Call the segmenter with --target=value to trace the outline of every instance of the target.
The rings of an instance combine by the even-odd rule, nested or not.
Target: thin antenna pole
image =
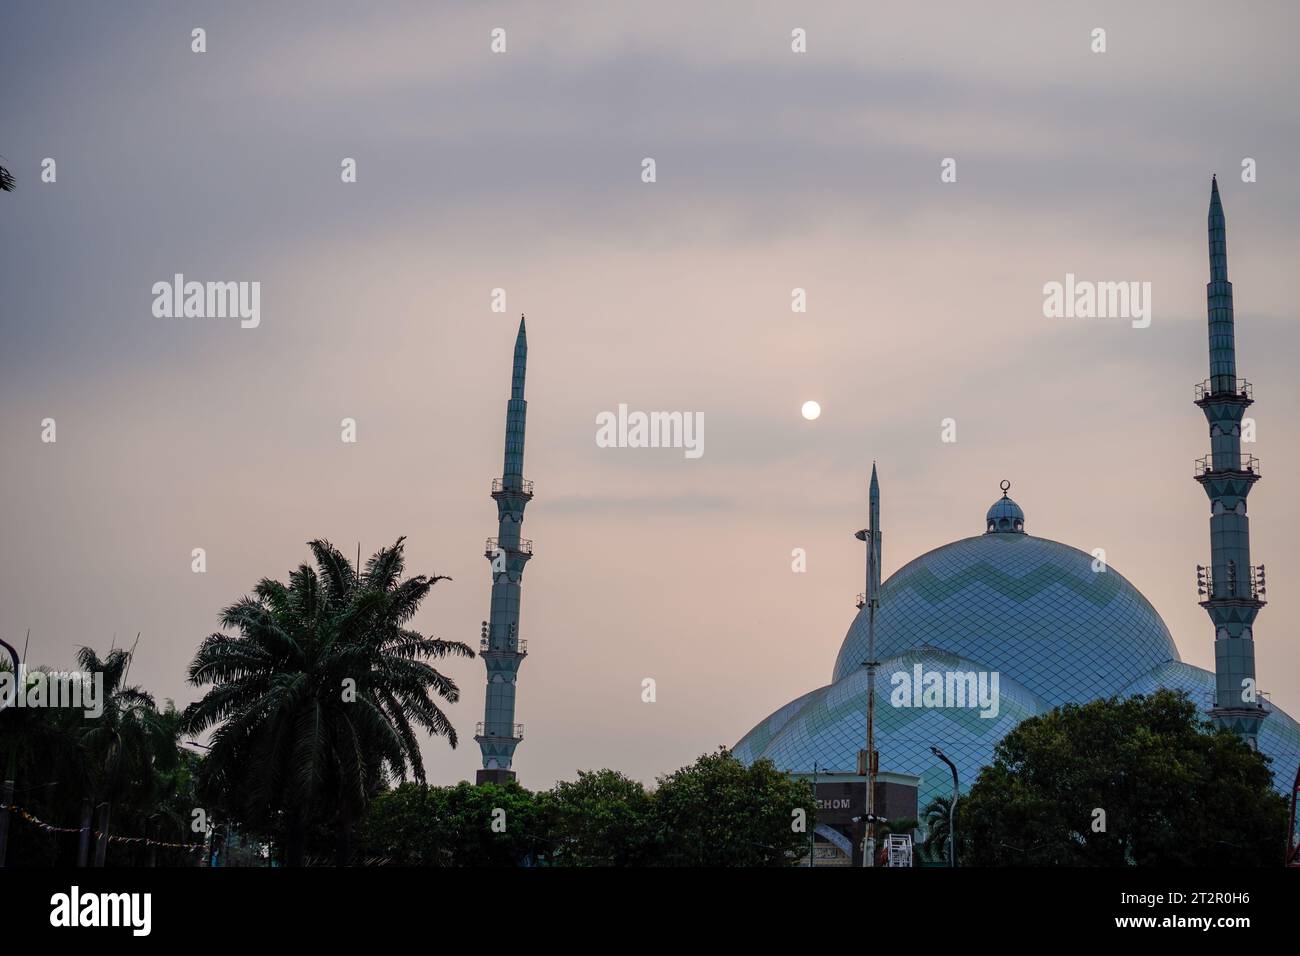
[[[121,681],[124,686],[129,675],[129,670],[134,658],[134,654],[140,638],[140,632],[138,632],[135,640],[128,654],[126,666],[123,673]]]
[[[868,596],[868,658],[867,663],[868,683],[867,742],[867,832],[863,866],[875,867],[875,790],[877,771],[877,758],[874,742],[875,683],[877,662],[875,658],[875,615],[878,599],[873,590]],[[874,582],[876,529],[872,527],[869,531],[868,554],[869,579]]]

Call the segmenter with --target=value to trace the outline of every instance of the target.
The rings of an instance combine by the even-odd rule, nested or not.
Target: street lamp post
[[[874,736],[875,689],[876,669],[879,663],[875,658],[875,616],[879,603],[879,586],[880,533],[875,481],[875,469],[873,464],[871,492],[870,527],[857,531],[854,536],[866,543],[867,557],[865,603],[868,619],[868,659],[862,663],[867,669],[868,696],[867,706],[866,793],[866,826],[862,866],[867,867],[875,866],[875,790],[878,767]]]
[[[814,815],[812,823],[809,827],[809,868],[814,867],[815,851],[815,835],[817,800],[816,794],[819,766],[817,761],[814,761],[813,767]]]
[[[15,679],[15,690],[17,690],[18,684],[20,677],[20,659],[17,650],[12,646],[2,639],[0,639],[0,647],[6,651],[11,660]],[[4,703],[3,699],[0,699],[0,703]]]
[[[5,866],[8,836],[11,814],[8,808],[12,803],[16,785],[15,781],[17,766],[17,745],[16,740],[7,753],[5,776],[0,791],[0,868]],[[17,650],[1,639],[0,645],[11,659],[13,668],[13,690],[16,702],[22,680],[21,662]],[[11,702],[0,697],[0,711]]]
[[[953,783],[953,788],[949,814],[949,863],[951,868],[956,868],[955,809],[959,797],[958,774],[956,766],[939,747],[931,746],[931,750],[934,755],[947,764],[951,771]]]

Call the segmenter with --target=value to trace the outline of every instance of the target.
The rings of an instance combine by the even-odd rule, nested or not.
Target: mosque
[[[1151,603],[1126,578],[1085,551],[1030,533],[1031,523],[1004,487],[978,526],[982,531],[916,557],[880,583],[880,489],[874,465],[870,485],[870,527],[857,535],[868,543],[867,590],[835,660],[830,682],[780,707],[750,730],[732,750],[745,763],[768,757],[777,768],[814,779],[836,788],[857,779],[859,809],[866,788],[858,753],[866,747],[869,638],[874,612],[874,738],[882,780],[917,787],[915,808],[953,792],[952,772],[931,750],[940,747],[956,768],[960,790],[967,791],[1001,739],[1021,721],[1066,703],[1150,693],[1160,688],[1186,691],[1216,724],[1233,729],[1271,759],[1276,787],[1287,794],[1300,757],[1300,725],[1256,692],[1253,626],[1265,602],[1264,566],[1251,564],[1246,499],[1260,475],[1257,459],[1241,452],[1241,421],[1254,396],[1250,384],[1236,377],[1232,284],[1227,279],[1225,220],[1216,180],[1212,182],[1208,222],[1211,280],[1207,286],[1210,378],[1196,387],[1196,401],[1210,425],[1211,453],[1196,463],[1195,476],[1210,500],[1210,562],[1197,570],[1200,602],[1214,625],[1216,670],[1211,672],[1183,662],[1169,630]],[[891,705],[899,674],[998,674],[997,713],[944,699],[931,706]],[[827,848],[851,852],[846,827],[817,826]]]

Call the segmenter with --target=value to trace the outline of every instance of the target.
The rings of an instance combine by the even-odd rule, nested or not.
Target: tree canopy
[[[1032,865],[1171,866],[1274,865],[1280,860],[1287,817],[1285,803],[1273,787],[1267,760],[1232,732],[1210,726],[1185,694],[1162,690],[1152,695],[1066,705],[1021,723],[997,746],[993,763],[982,770],[968,795],[958,801],[957,826],[961,863],[976,865]]]
[[[661,778],[653,791],[611,769],[579,773],[576,781],[560,781],[550,790],[531,793],[516,784],[442,787],[405,784],[376,797],[363,829],[364,854],[370,861],[423,866],[486,866],[528,863],[567,866],[784,866],[796,861],[807,847],[807,822],[813,820],[811,786],[777,771],[768,760],[747,767],[723,749]]]

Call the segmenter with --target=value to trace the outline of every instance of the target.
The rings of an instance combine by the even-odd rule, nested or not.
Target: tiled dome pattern
[[[876,656],[882,657],[925,645],[946,650],[1014,678],[1053,705],[1115,694],[1138,674],[1180,656],[1168,630],[1150,603],[1115,568],[1094,572],[1092,555],[1058,542],[1022,534],[987,534],[955,541],[913,560],[884,583],[876,621]],[[864,610],[854,619],[837,658],[832,678],[836,681],[859,669],[867,654],[867,616]]]
[[[882,661],[876,676],[876,738],[882,770],[921,776],[920,810],[935,796],[951,794],[950,771],[929,752],[932,745],[941,747],[957,766],[963,789],[973,781],[998,741],[1022,720],[1050,709],[1046,702],[1003,674],[999,681],[999,711],[996,717],[981,717],[975,708],[941,707],[904,708],[891,706],[892,674],[897,671],[910,672],[917,662],[927,671],[982,671],[982,665],[933,648],[911,650]],[[810,772],[815,760],[821,769],[849,773],[856,768],[858,751],[865,747],[867,676],[863,668],[843,680],[805,695],[764,721],[737,744],[732,753],[745,762],[767,756],[779,769]],[[778,733],[771,733],[770,726],[780,714],[788,715]]]
[[[1063,703],[1150,693],[1161,687],[1184,691],[1204,710],[1214,690],[1214,674],[1182,663],[1168,629],[1145,597],[1113,568],[1095,573],[1092,555],[1060,543],[1023,534],[991,533],[954,542],[914,559],[884,583],[876,621],[877,673],[877,745],[883,770],[920,776],[919,807],[950,791],[949,771],[929,751],[939,745],[957,765],[963,792],[992,759],[995,746],[1018,722]],[[759,723],[732,750],[744,762],[768,757],[779,769],[809,773],[814,766],[840,772],[853,770],[866,733],[866,611],[856,617],[838,654],[832,683],[793,700]],[[904,709],[890,706],[891,674],[920,662],[926,670],[998,671],[1000,679],[1000,712],[996,718],[981,718],[975,709],[933,707]],[[1273,759],[1274,785],[1287,791],[1300,758],[1300,724],[1274,707],[1259,734],[1259,750]]]

